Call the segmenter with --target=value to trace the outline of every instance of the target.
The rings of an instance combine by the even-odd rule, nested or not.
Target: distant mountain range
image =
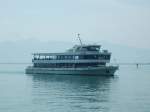
[[[0,42],[0,63],[31,63],[31,58],[32,58],[31,54],[35,52],[63,52],[68,49],[72,47],[74,45],[79,43],[68,42],[62,41],[54,41],[42,42],[37,40],[29,39],[28,40],[10,41]],[[111,62],[114,63],[114,62],[123,63],[135,63],[139,62],[146,63],[150,62],[150,50],[148,49],[136,48],[125,46],[114,44],[109,43],[105,42],[101,42],[102,48],[103,49],[108,49],[111,53],[112,51],[112,58]]]

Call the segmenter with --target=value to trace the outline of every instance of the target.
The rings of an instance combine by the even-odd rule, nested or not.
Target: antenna
[[[81,45],[83,45],[80,37],[80,34],[78,32],[77,36],[78,34],[78,38],[79,40]]]

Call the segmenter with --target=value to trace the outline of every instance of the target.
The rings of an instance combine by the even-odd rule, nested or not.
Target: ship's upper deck
[[[32,61],[34,64],[55,64],[53,63],[61,64],[66,63],[75,64],[87,64],[87,63],[91,64],[95,63],[93,64],[100,64],[105,65],[105,64],[110,62],[111,53],[106,50],[100,50],[101,46],[99,45],[75,45],[74,47],[70,49],[63,53],[35,53],[34,52]],[[44,65],[40,65],[42,66]],[[86,66],[88,65],[84,65]]]
[[[61,53],[34,53],[33,55],[48,56],[54,55],[52,56],[57,55],[55,56],[60,55],[97,55],[102,54],[106,55],[104,54],[108,55],[112,54],[106,50],[101,50],[100,47],[101,49],[101,45],[76,45],[74,46],[72,47],[74,48],[69,49],[65,52]]]

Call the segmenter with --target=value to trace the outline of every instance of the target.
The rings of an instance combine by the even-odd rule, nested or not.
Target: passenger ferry
[[[101,45],[94,45],[96,44],[90,45],[86,45],[82,44],[82,42],[78,34],[78,37],[80,41],[80,45],[76,45],[72,48],[63,53],[35,53],[34,52],[32,61],[33,65],[32,66],[28,66],[25,71],[27,75],[28,74],[57,74],[76,75],[101,75],[112,76],[118,68],[118,66],[109,66],[106,64],[110,63],[111,53],[106,50],[101,50]]]

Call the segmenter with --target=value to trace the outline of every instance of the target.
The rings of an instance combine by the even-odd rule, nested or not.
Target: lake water
[[[136,66],[121,66],[119,71],[117,71],[114,77],[85,76],[51,75],[28,75],[24,73],[25,65],[16,65],[12,64],[8,65],[7,64],[3,65],[0,65],[0,112],[150,112],[150,66],[142,66],[137,69]]]

